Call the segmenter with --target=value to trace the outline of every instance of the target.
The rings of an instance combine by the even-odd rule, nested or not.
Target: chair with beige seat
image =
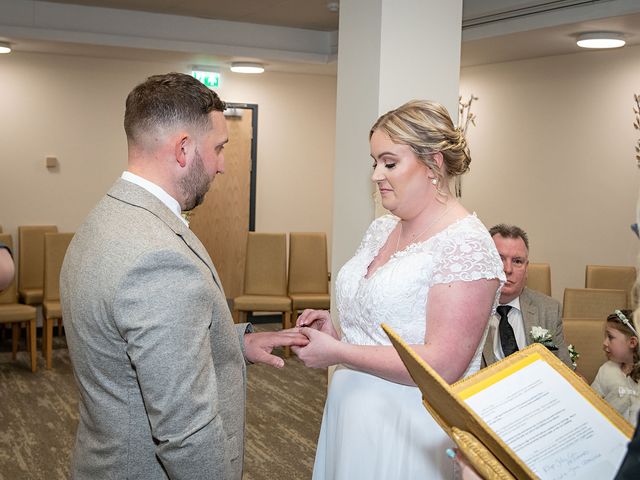
[[[584,376],[590,385],[593,381],[599,368],[607,359],[603,352],[602,346],[604,333],[604,329],[606,316],[603,318],[563,318],[563,331],[566,345],[573,345],[575,349],[579,354],[576,372]]]
[[[615,266],[593,265],[587,265],[585,271],[585,288],[613,289],[623,290],[629,293],[631,292],[637,276],[636,268],[632,266]]]
[[[326,236],[323,232],[311,233],[291,232],[290,236],[289,257],[288,293],[292,303],[292,326],[296,321],[298,312],[307,308],[320,309],[329,309],[330,305],[328,264],[327,259],[327,247]]]
[[[31,306],[18,303],[18,298],[16,286],[16,281],[14,280],[9,287],[0,293],[0,323],[12,324],[12,357],[15,361],[16,358],[22,323],[27,323],[27,349],[30,353],[31,371],[36,373],[37,365],[36,354],[37,350],[36,345],[36,308]],[[13,250],[13,244],[11,235],[7,234],[0,234],[0,241],[8,246]]]
[[[622,309],[626,308],[628,301],[628,293],[624,290],[587,288],[583,289],[566,288],[564,293],[562,318],[574,318],[597,319],[602,322],[612,313],[617,309]]]
[[[52,363],[52,351],[53,323],[57,320],[59,324],[63,319],[60,302],[59,283],[60,272],[66,251],[74,233],[46,233],[44,239],[44,268],[43,301],[43,354],[45,358],[46,368],[50,370]]]
[[[550,265],[547,263],[529,263],[527,270],[527,279],[526,286],[531,289],[537,291],[551,297],[551,280]]]
[[[18,290],[20,301],[25,304],[30,305],[38,305],[42,303],[43,295],[44,267],[44,237],[45,233],[53,233],[57,232],[57,227],[52,225],[46,225],[42,226],[18,226]]]
[[[244,276],[244,286],[242,295],[234,298],[234,310],[239,312],[241,323],[246,321],[247,312],[281,312],[283,328],[289,328],[291,324],[291,301],[287,294],[286,257],[286,233],[266,233],[248,232]]]

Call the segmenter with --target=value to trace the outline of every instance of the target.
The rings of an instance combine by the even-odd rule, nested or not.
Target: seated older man
[[[529,242],[526,232],[517,226],[499,224],[489,230],[503,263],[506,282],[502,288],[496,315],[489,321],[489,330],[483,353],[483,366],[489,365],[533,343],[531,332],[533,327],[545,328],[553,336],[553,342],[558,349],[552,352],[567,365],[572,366],[564,339],[560,304],[557,300],[536,291],[526,288],[529,246]]]

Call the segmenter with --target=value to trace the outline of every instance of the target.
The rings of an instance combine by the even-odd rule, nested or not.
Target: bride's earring
[[[438,179],[436,178],[431,178],[430,181],[433,185],[437,185],[438,183]]]

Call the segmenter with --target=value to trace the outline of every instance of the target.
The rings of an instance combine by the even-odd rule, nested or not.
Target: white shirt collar
[[[165,205],[188,227],[189,223],[182,215],[181,209],[178,201],[166,192],[166,191],[156,184],[129,171],[124,171],[121,176],[121,178],[137,185],[146,190],[160,200]]]
[[[520,300],[520,296],[518,296],[508,303],[503,305],[507,305],[517,309],[517,310],[521,311]]]

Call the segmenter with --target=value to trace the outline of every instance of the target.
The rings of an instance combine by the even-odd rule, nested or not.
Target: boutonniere
[[[553,337],[548,330],[538,326],[533,326],[530,333],[531,340],[535,343],[539,343],[543,345],[552,351],[558,350],[558,348],[553,342]]]
[[[572,344],[569,344],[567,348],[568,348],[569,353],[571,362],[572,362],[572,366],[574,370],[577,368],[577,361],[580,356],[579,352],[578,352]]]

